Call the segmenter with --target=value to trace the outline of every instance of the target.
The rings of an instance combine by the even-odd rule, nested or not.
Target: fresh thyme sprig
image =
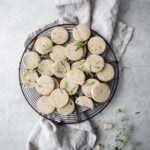
[[[129,140],[129,135],[128,137],[127,129],[123,127],[119,129],[118,132],[118,133],[115,140],[116,143],[115,150],[121,150],[123,146],[128,144]]]
[[[76,48],[75,50],[77,51],[78,50],[81,48],[84,48],[86,46],[87,42],[88,41],[80,41],[75,44]]]
[[[85,70],[84,72],[86,76],[93,76],[93,75],[89,70]]]
[[[118,132],[115,139],[116,147],[115,145],[115,150],[122,150],[122,148],[123,146],[128,144],[129,143],[129,139],[128,130],[129,129],[125,128],[125,124],[127,120],[128,122],[128,120],[125,115],[125,114],[122,109],[118,109],[118,111],[116,112],[121,113],[121,117],[122,116],[120,120],[121,125],[119,129],[118,128]]]

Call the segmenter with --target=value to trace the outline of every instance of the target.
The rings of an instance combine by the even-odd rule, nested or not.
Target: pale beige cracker
[[[75,68],[79,69],[83,71],[85,70],[85,64],[86,60],[82,59],[84,60],[77,61],[73,63],[71,67],[72,69]]]
[[[64,90],[59,88],[57,89],[55,89],[50,95],[50,102],[51,106],[55,107],[60,108],[64,106],[68,103],[69,99],[68,93]]]
[[[55,108],[56,107],[51,106],[50,103],[50,97],[48,96],[43,96],[39,98],[37,102],[37,108],[40,113],[45,114],[49,114],[53,112],[54,112]]]
[[[108,85],[104,83],[98,83],[100,84],[95,84],[93,88],[92,89],[91,93],[93,100],[99,103],[103,103],[103,102],[107,101],[111,93],[111,91]]]
[[[73,42],[73,43],[68,44],[66,47],[65,53],[68,59],[73,60],[71,61],[76,61],[81,59],[82,58],[84,53],[83,48],[77,48],[76,43],[77,42]]]
[[[68,70],[69,71],[70,70],[70,66],[68,62],[66,61],[57,61],[59,62],[55,62],[52,67],[53,73],[56,77],[61,78],[65,77]]]
[[[38,66],[38,71],[41,75],[45,75],[52,76],[53,74],[52,70],[52,66],[54,62],[49,59],[44,59],[46,60],[42,60]]]
[[[97,78],[102,81],[105,82],[111,81],[114,77],[115,76],[115,72],[113,66],[111,64],[105,63],[105,65],[102,71],[96,73]]]
[[[52,45],[53,45],[51,40],[47,37],[46,36],[42,36],[38,38],[35,43],[34,46],[37,52],[41,54],[42,55],[44,55],[50,53],[52,50]]]
[[[51,39],[54,43],[59,44],[64,44],[68,39],[69,35],[67,30],[62,27],[55,27],[52,31],[50,37],[51,35]]]
[[[66,77],[62,79],[60,83],[60,88],[61,88],[67,91],[69,95],[73,95],[76,94],[77,91],[79,87],[78,84],[72,82]]]
[[[52,47],[52,52],[50,54],[50,58],[54,61],[61,61],[66,59],[65,50],[66,48],[64,46],[58,45],[56,45]]]
[[[36,87],[35,87],[38,93],[42,95],[47,95],[51,93],[55,86],[55,82],[54,82],[53,78],[50,77],[45,75],[43,75],[37,79]]]
[[[85,96],[90,97],[91,97],[91,91],[94,85],[98,83],[99,83],[99,81],[95,79],[91,78],[87,80],[86,81],[82,86],[82,92],[83,92]]]
[[[106,44],[104,40],[100,37],[96,36],[97,37],[92,37],[88,42],[88,47],[89,51],[93,54],[102,54],[106,49]]]
[[[92,99],[89,98],[85,96],[82,96],[78,97],[75,101],[75,103],[81,106],[86,107],[93,109],[94,108],[94,104],[92,100]]]
[[[57,108],[57,112],[62,115],[68,115],[72,113],[73,113],[74,109],[75,111],[75,106],[74,101],[70,99],[68,103],[64,106],[60,108]]]
[[[91,33],[90,29],[87,25],[83,24],[80,24],[76,26],[73,30],[73,36],[76,41],[85,41],[90,37]]]
[[[68,79],[74,83],[81,85],[85,82],[85,77],[84,73],[80,70],[76,68],[71,69],[73,70],[68,71],[66,75]]]
[[[38,80],[38,75],[36,71],[32,70],[26,70],[24,74],[23,75],[22,79],[22,83],[25,88],[31,88],[35,87],[36,83],[37,78]]]
[[[27,51],[29,52],[25,52],[23,58],[23,64],[26,69],[33,69],[37,67],[40,62],[40,57],[37,53],[32,51]]]
[[[104,65],[104,60],[101,56],[97,55],[92,55],[88,56],[88,57],[86,61],[89,63],[90,67],[90,71],[95,73],[101,71],[103,69]]]

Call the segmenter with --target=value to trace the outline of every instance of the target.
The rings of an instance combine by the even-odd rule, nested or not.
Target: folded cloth
[[[63,23],[82,23],[90,25],[92,29],[100,34],[110,43],[116,54],[119,60],[121,59],[130,40],[132,36],[133,30],[132,28],[117,20],[117,16],[119,8],[119,0],[55,0],[56,9],[58,12],[58,19],[42,28],[37,30],[28,37],[25,43],[25,47],[28,43],[28,42],[42,30],[45,28],[55,25]],[[30,134],[27,141],[26,150],[92,150],[96,141],[96,136],[93,131],[90,122],[86,121],[82,123],[67,125],[57,125],[50,121],[46,120],[43,118],[39,120]]]
[[[28,139],[27,150],[91,150],[95,144],[96,136],[93,132],[92,128],[89,122],[84,122],[79,124],[69,125],[58,125],[53,123],[53,122],[45,120],[44,118],[43,118],[39,120],[35,126]]]

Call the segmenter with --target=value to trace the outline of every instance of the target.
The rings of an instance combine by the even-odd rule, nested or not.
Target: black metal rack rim
[[[28,48],[29,45],[42,33],[50,29],[55,27],[69,25],[67,26],[72,25],[72,26],[75,25],[74,26],[78,24],[58,24],[58,25],[53,26],[45,28],[45,29],[40,31],[39,33],[32,37],[31,41],[28,44],[25,48],[25,50],[24,50],[19,63],[18,73],[19,75],[19,83],[22,93],[25,98],[27,102],[33,110],[37,113],[42,117],[51,121],[54,123],[56,123],[60,125],[65,124],[73,124],[82,122],[90,119],[94,117],[104,110],[106,107],[112,100],[116,92],[119,80],[119,64],[116,56],[111,46],[103,36],[99,35],[96,31],[92,30],[92,32],[93,32],[104,39],[107,45],[109,45],[109,47],[113,54],[115,58],[115,61],[113,61],[117,64],[116,71],[117,76],[118,74],[114,87],[114,91],[113,93],[107,102],[105,102],[105,103],[100,110],[95,113],[94,115],[87,118],[83,120],[81,120],[74,122],[69,123],[63,122],[57,122],[53,120],[52,120],[38,112],[31,104],[28,100],[24,92],[23,93],[23,89],[21,83],[21,79],[20,72],[21,64],[24,54]]]

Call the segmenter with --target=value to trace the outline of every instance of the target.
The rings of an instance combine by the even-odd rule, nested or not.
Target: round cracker
[[[53,61],[52,61],[49,59],[44,59],[46,60],[42,60],[38,66],[38,71],[41,75],[45,75],[52,76],[53,74],[52,69]]]
[[[23,57],[23,61],[22,59],[24,67],[27,69],[33,69],[37,67],[40,62],[40,57],[36,52],[30,51],[31,52],[27,51],[29,52],[25,52]]]
[[[61,44],[65,43],[68,39],[69,36],[67,30],[62,27],[57,27],[53,29],[51,33],[51,38],[53,42],[57,44]]]
[[[100,37],[92,37],[88,42],[88,47],[89,51],[93,54],[102,54],[106,49],[106,44],[104,40]]]
[[[81,85],[85,82],[85,77],[84,73],[80,70],[76,68],[71,69],[73,70],[68,71],[66,75],[69,80],[74,83]]]
[[[84,54],[83,49],[84,48],[79,48],[78,50],[76,44],[78,43],[74,42],[69,44],[66,46],[66,48],[65,53],[68,58],[73,61],[76,61],[82,58],[83,54]]]
[[[45,36],[42,36],[38,38],[35,43],[34,46],[37,52],[41,54],[42,55],[44,55],[52,51],[52,42],[49,38]]]
[[[62,115],[68,115],[72,113],[73,113],[74,109],[75,109],[75,105],[73,101],[73,100],[70,99],[68,103],[64,106],[60,108],[57,108],[58,113]]]
[[[38,80],[38,75],[36,71],[32,70],[26,70],[24,74],[23,75],[22,79],[22,83],[25,88],[31,88],[35,87],[36,83],[37,78]]]
[[[73,95],[76,94],[77,91],[79,86],[77,86],[79,85],[72,82],[66,77],[62,79],[60,83],[60,88],[61,88],[67,91],[69,95]]]
[[[37,79],[36,87],[35,87],[38,93],[42,95],[46,95],[50,94],[52,90],[53,90],[55,86],[55,82],[54,82],[53,78],[50,77],[45,75],[43,75]]]
[[[66,91],[62,89],[58,88],[59,89],[55,89],[50,95],[50,102],[51,106],[55,107],[60,108],[64,106],[68,103],[69,99],[69,97]]]
[[[97,55],[92,55],[88,56],[88,57],[86,61],[89,63],[90,67],[90,71],[95,73],[101,71],[103,69],[104,65],[104,60],[101,56]]]
[[[48,114],[52,113],[55,109],[55,107],[51,106],[50,103],[50,97],[48,96],[43,96],[39,98],[37,102],[37,108],[40,113],[44,114]]]
[[[111,93],[110,89],[108,85],[104,83],[98,83],[100,84],[95,84],[91,91],[91,93],[93,100],[97,102],[102,103],[108,100],[109,97]]]
[[[77,104],[81,106],[86,107],[93,109],[94,108],[94,104],[92,100],[89,98],[85,96],[81,96],[77,98],[75,102]]]
[[[64,78],[62,77],[66,76],[67,71],[71,70],[70,69],[70,66],[68,62],[64,61],[57,61],[59,62],[55,62],[52,67],[53,72],[55,76],[59,78]]]
[[[77,61],[73,63],[71,67],[72,69],[75,68],[79,69],[83,71],[85,70],[85,64],[86,60],[82,59],[84,60]]]
[[[91,33],[90,29],[87,25],[83,24],[80,24],[76,26],[73,30],[73,36],[76,41],[85,41],[90,37]]]
[[[97,80],[92,78],[87,80],[86,81],[82,87],[82,92],[83,92],[85,96],[89,97],[93,97],[91,95],[91,91],[95,84],[98,84],[100,82]]]
[[[105,82],[111,81],[114,77],[115,73],[113,66],[111,64],[105,63],[105,65],[102,71],[101,71],[97,73],[96,74],[97,78],[102,81]]]
[[[50,58],[54,61],[61,61],[66,59],[65,50],[66,48],[63,46],[59,45],[55,45],[54,47],[53,45],[52,52],[50,54]]]

